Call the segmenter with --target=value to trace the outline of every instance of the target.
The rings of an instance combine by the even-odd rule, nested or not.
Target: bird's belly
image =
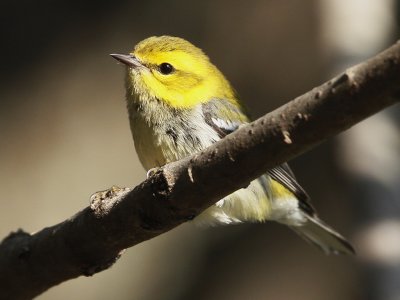
[[[200,151],[211,145],[218,138],[214,132],[208,132],[196,126],[191,127],[192,131],[197,130],[197,132],[190,132],[190,130],[181,126],[182,124],[173,120],[168,121],[158,126],[150,126],[142,117],[138,116],[131,120],[131,129],[134,141],[135,148],[139,158],[144,168],[148,170],[152,168],[161,166],[167,163],[179,160],[185,157]]]
[[[146,170],[163,165],[170,162],[175,161],[202,150],[212,144],[217,138],[205,130],[196,127],[199,131],[189,134],[185,128],[181,128],[176,124],[171,124],[175,126],[161,126],[156,129],[141,118],[135,118],[131,123],[131,127],[135,146],[139,159]],[[248,221],[258,222],[267,220],[273,218],[274,214],[274,205],[273,200],[270,194],[270,179],[268,175],[264,175],[259,178],[251,182],[248,187],[239,190],[229,195],[206,210],[193,220],[195,223],[208,225],[222,223],[227,224]]]
[[[166,161],[162,151],[161,146],[157,141],[154,133],[144,121],[140,118],[136,118],[131,121],[131,130],[134,142],[135,149],[137,153],[139,159],[141,163],[146,170],[159,166],[164,165]]]

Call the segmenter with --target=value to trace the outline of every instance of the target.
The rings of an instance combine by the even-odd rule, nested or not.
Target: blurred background
[[[166,34],[184,37],[202,48],[231,81],[256,118],[318,85],[344,69],[379,52],[399,38],[399,3],[394,0],[317,0],[302,1],[276,0],[130,1],[124,0],[70,1],[17,1],[3,0],[0,4],[1,61],[0,78],[0,237],[20,228],[33,232],[62,221],[88,205],[90,194],[114,185],[133,187],[145,179],[145,172],[140,165],[133,147],[124,100],[123,69],[108,53],[128,53],[137,42],[149,36]],[[186,224],[156,238],[129,249],[111,269],[91,277],[71,280],[44,293],[37,299],[165,299],[170,300],[199,299],[391,299],[400,299],[400,170],[399,107],[392,107],[290,162],[298,179],[311,196],[322,218],[351,240],[359,254],[355,257],[327,257],[303,241],[288,229],[275,223],[257,224],[201,229]]]

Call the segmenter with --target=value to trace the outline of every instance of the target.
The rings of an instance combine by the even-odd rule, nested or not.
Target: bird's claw
[[[147,179],[154,175],[160,168],[156,167],[154,168],[152,168],[147,171],[146,175]]]

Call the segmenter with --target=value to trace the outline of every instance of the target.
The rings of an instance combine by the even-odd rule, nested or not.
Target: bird
[[[237,93],[227,79],[202,50],[183,38],[164,35],[150,37],[139,42],[129,54],[110,54],[114,59],[126,66],[125,86],[128,114],[135,148],[141,163],[146,170],[150,170],[199,152],[228,135],[250,120]],[[353,254],[354,250],[351,244],[340,234],[321,220],[310,202],[309,196],[297,181],[288,164],[285,163],[266,171],[264,175],[252,181],[247,188],[242,188],[223,198],[194,218],[193,222],[200,225],[236,224],[246,222],[257,222],[274,221],[288,226],[308,242],[316,246],[326,254]]]

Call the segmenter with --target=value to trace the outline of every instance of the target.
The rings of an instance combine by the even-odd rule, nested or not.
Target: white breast
[[[200,105],[188,111],[172,110],[161,103],[157,102],[153,105],[142,109],[144,110],[131,111],[131,129],[137,153],[142,164],[147,170],[154,167],[163,165],[169,162],[175,161],[192,154],[198,152],[207,147],[219,139],[218,134],[205,122],[201,107]]]

